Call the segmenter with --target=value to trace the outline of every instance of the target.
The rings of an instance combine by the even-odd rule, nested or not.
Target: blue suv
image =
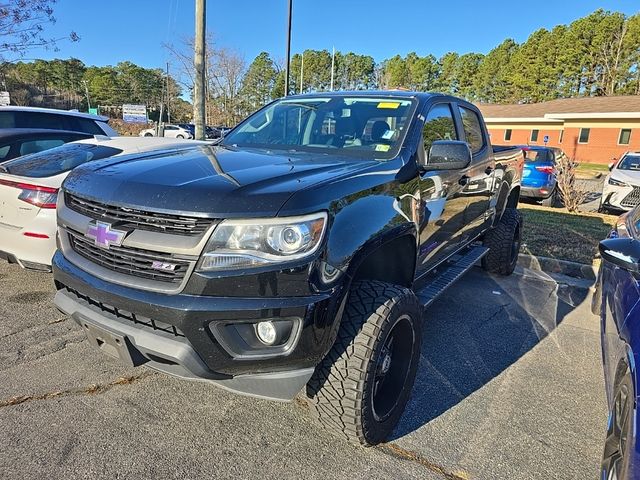
[[[640,357],[640,207],[620,217],[608,238],[600,243],[599,248],[602,260],[592,307],[594,313],[601,317],[601,339],[605,381],[609,413],[607,434],[602,463],[601,479],[640,479],[640,445],[637,441],[636,433],[640,424],[637,419],[638,385],[636,366]]]
[[[558,159],[564,154],[560,149],[551,147],[539,146],[521,146],[525,159],[520,197],[524,199],[529,199],[539,201],[546,206],[561,206],[560,196],[557,188],[556,173]]]

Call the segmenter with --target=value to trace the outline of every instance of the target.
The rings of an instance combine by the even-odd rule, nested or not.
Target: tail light
[[[554,172],[555,171],[553,166],[536,166],[535,169],[543,173],[548,174],[553,174]]]
[[[16,182],[5,180],[0,180],[0,184],[21,190],[18,199],[43,209],[55,209],[57,200],[58,189],[50,187],[34,185],[20,182]]]

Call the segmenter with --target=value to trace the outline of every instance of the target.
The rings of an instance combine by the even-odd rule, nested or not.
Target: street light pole
[[[195,38],[194,67],[195,71],[194,94],[194,113],[195,135],[196,140],[205,140],[205,49],[206,13],[206,0],[195,0]]]
[[[292,0],[288,0],[288,20],[287,35],[286,60],[285,77],[285,81],[284,96],[286,97],[289,93],[290,62],[291,31],[292,19]]]

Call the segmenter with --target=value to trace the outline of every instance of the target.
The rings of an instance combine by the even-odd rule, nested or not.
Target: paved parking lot
[[[370,479],[597,479],[606,415],[598,335],[598,319],[589,313],[587,291],[569,289],[526,270],[506,279],[489,276],[477,268],[435,303],[427,314],[420,371],[409,407],[389,444],[367,449],[352,446],[316,428],[301,402],[278,404],[233,395],[204,384],[177,380],[143,369],[128,369],[93,351],[83,339],[83,332],[52,306],[52,277],[0,263],[0,470],[2,478],[195,478]]]

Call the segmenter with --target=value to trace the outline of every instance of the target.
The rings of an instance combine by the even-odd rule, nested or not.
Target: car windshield
[[[623,157],[619,164],[617,168],[621,170],[640,170],[640,154],[628,154]]]
[[[523,149],[525,157],[525,161],[530,162],[541,162],[545,161],[546,162],[553,161],[553,156],[551,150],[539,150]]]
[[[15,175],[37,178],[51,177],[69,171],[78,166],[92,160],[97,160],[109,157],[124,152],[120,149],[101,145],[89,144],[77,144],[69,143],[58,147],[41,152],[20,157],[2,164],[2,171]]]
[[[406,132],[415,104],[415,100],[392,97],[325,97],[315,97],[284,99],[273,103],[252,115],[230,133],[226,137],[222,144],[230,147],[243,147],[306,152],[346,154],[366,158],[386,159],[391,158],[397,153]]]

